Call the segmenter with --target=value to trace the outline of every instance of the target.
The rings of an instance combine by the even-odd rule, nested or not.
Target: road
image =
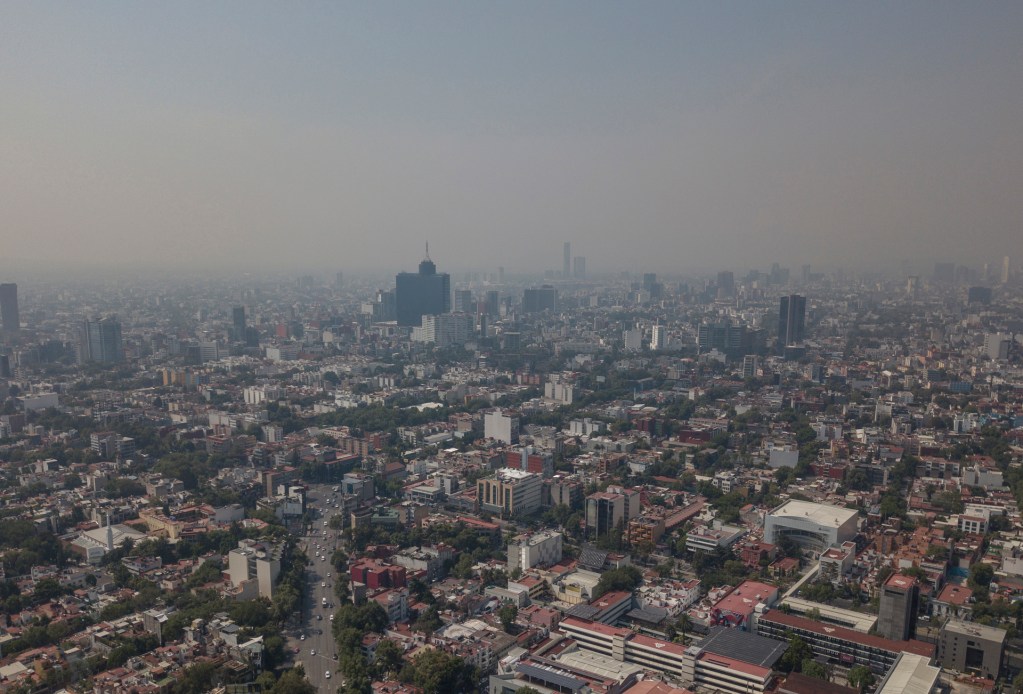
[[[337,602],[333,589],[335,568],[330,564],[330,557],[338,546],[337,532],[324,526],[324,522],[339,510],[333,509],[331,485],[315,485],[310,488],[307,497],[307,509],[316,509],[316,519],[311,528],[299,537],[299,543],[312,563],[306,569],[308,584],[299,627],[288,634],[288,648],[300,650],[294,655],[295,663],[301,662],[310,682],[322,693],[335,692],[342,682],[337,672],[336,649],[332,634],[330,617],[333,613]],[[316,557],[319,545],[320,558]],[[328,606],[323,606],[324,597]]]

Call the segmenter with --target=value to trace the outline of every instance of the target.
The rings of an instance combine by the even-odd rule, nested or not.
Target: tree
[[[307,679],[303,668],[299,666],[286,671],[281,676],[277,681],[271,691],[271,694],[317,694],[317,690]]]
[[[499,610],[498,612],[498,616],[501,622],[503,630],[506,632],[510,632],[511,628],[514,623],[517,616],[518,608],[513,602],[505,602]]]
[[[373,665],[377,679],[381,680],[386,679],[389,674],[396,673],[400,671],[404,661],[404,652],[395,642],[389,639],[382,639],[375,650]]]
[[[448,694],[452,692],[466,692],[475,690],[475,675],[473,667],[461,659],[438,649],[431,649],[423,652],[412,662],[411,681],[424,690],[424,694]]]
[[[830,681],[830,674],[824,665],[812,659],[807,659],[802,662],[801,667],[801,673],[807,676],[827,681]]]
[[[863,665],[855,665],[849,671],[847,679],[850,686],[858,688],[861,693],[866,689],[870,687],[874,684],[876,679],[872,671],[867,667]]]
[[[986,589],[993,579],[994,574],[993,567],[989,564],[977,562],[971,565],[968,582],[972,590],[982,588]]]
[[[813,659],[813,653],[808,644],[798,635],[792,634],[789,639],[789,644],[778,663],[778,669],[786,673],[800,671],[804,662]]]
[[[635,566],[628,565],[618,569],[614,569],[607,571],[602,574],[594,591],[594,597],[599,597],[610,591],[625,591],[630,592],[636,588],[642,581],[642,572]]]

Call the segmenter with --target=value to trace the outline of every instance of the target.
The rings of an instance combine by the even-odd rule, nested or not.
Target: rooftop
[[[779,518],[784,517],[805,519],[820,525],[837,527],[845,523],[857,515],[857,511],[842,507],[797,500],[789,500],[770,512],[769,517]]]

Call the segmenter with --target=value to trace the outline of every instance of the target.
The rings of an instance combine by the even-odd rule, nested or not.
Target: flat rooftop
[[[737,659],[743,662],[770,669],[777,662],[788,647],[788,643],[765,637],[752,633],[724,627],[713,627],[706,638],[697,646],[704,652]]]
[[[941,671],[940,667],[929,665],[929,659],[923,656],[907,653],[903,653],[876,690],[876,694],[930,694],[933,690]]]
[[[805,520],[824,526],[839,527],[857,515],[858,511],[842,507],[797,500],[789,500],[769,513],[769,517],[782,518],[797,518]]]
[[[821,603],[798,598],[791,597],[783,599],[780,604],[789,606],[793,612],[805,616],[811,609],[816,609],[820,612],[821,620],[827,622],[846,627],[865,634],[869,633],[878,621],[878,615],[844,609]]]

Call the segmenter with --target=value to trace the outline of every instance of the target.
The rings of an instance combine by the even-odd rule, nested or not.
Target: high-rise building
[[[879,620],[877,627],[878,636],[892,640],[902,641],[914,638],[919,602],[919,588],[915,578],[901,574],[892,574],[884,584],[880,598]]]
[[[586,257],[578,256],[573,259],[573,277],[577,279],[585,279],[586,275]]]
[[[779,308],[778,337],[778,350],[781,354],[786,346],[802,343],[805,337],[805,321],[806,299],[800,295],[781,296]]]
[[[472,293],[470,290],[455,290],[454,293],[453,312],[473,312]]]
[[[734,273],[730,271],[720,271],[717,276],[717,285],[719,297],[730,297],[734,295],[735,286],[734,279]]]
[[[399,273],[396,277],[395,299],[397,322],[403,326],[420,326],[423,315],[438,315],[451,311],[451,300],[450,277],[448,273],[437,273],[435,265],[429,257],[427,245],[427,255],[420,264],[418,273]]]
[[[543,285],[542,287],[525,289],[523,294],[522,311],[528,313],[541,312],[547,310],[556,311],[558,304],[558,296],[557,289],[549,285]]]
[[[340,271],[335,274],[335,288],[339,290],[343,288],[343,272]]]
[[[441,348],[456,345],[465,344],[472,337],[474,326],[473,316],[468,313],[456,312],[442,315],[423,315],[421,327],[413,327],[412,336],[412,341],[427,343],[432,343]]]
[[[1002,284],[1008,284],[1010,279],[1010,271],[1011,267],[1010,260],[1009,256],[1004,256],[1002,262],[1001,275],[1000,279]]]
[[[656,323],[652,328],[652,334],[650,346],[652,350],[662,350],[666,348],[667,342],[666,328]]]
[[[17,284],[13,283],[0,284],[0,328],[5,335],[16,335],[20,328],[20,321],[17,290]]]
[[[566,278],[570,277],[571,253],[571,247],[570,242],[565,242],[563,248],[563,269],[562,276]]]
[[[232,318],[233,336],[234,340],[241,342],[246,340],[246,331],[247,327],[246,320],[246,315],[244,306],[237,306],[232,309]]]
[[[112,363],[121,361],[124,356],[123,352],[121,323],[114,317],[106,317],[98,320],[85,320],[80,338],[79,353],[80,362]]]

